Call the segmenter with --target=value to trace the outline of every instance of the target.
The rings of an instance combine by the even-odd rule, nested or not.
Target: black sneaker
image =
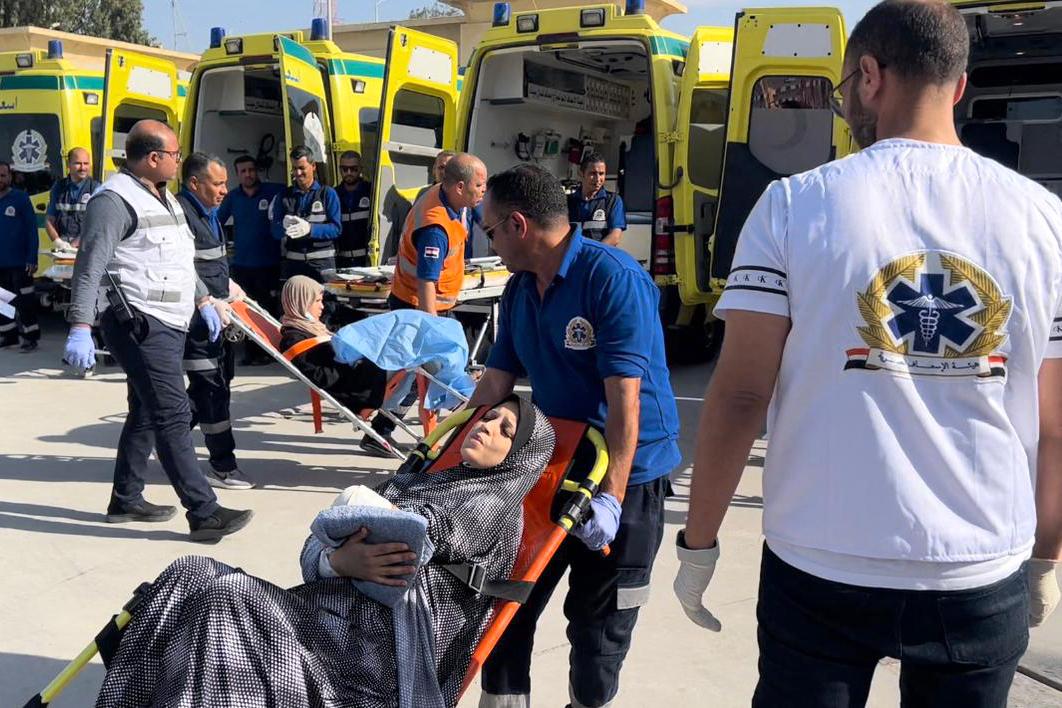
[[[165,522],[173,518],[177,512],[176,506],[158,505],[143,500],[135,504],[127,506],[123,506],[113,503],[108,506],[106,517],[107,523],[145,522],[154,523]]]
[[[29,353],[35,351],[38,347],[38,341],[25,341],[19,346],[20,353]]]
[[[401,455],[405,454],[406,450],[389,436],[383,436],[386,444],[382,444],[366,434],[359,443],[359,447],[362,452],[375,457],[394,459],[396,458],[395,452]]]
[[[190,540],[199,542],[206,541],[215,541],[225,536],[236,532],[246,526],[253,517],[254,513],[252,510],[237,510],[220,507],[209,517],[203,520],[189,519],[190,531]]]

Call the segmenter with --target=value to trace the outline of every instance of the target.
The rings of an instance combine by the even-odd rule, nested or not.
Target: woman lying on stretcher
[[[399,560],[418,566],[404,589],[356,580],[378,572],[360,561],[363,532],[348,538],[324,560],[304,550],[303,576],[312,579],[323,565],[342,577],[314,580],[288,591],[207,557],[184,557],[161,573],[124,630],[117,653],[107,672],[96,706],[319,706],[443,708],[455,706],[470,659],[490,619],[493,600],[470,589],[443,566],[467,563],[482,565],[487,580],[507,580],[515,562],[523,527],[522,500],[536,483],[553,453],[554,432],[547,418],[531,404],[514,396],[493,408],[471,427],[460,449],[462,463],[434,473],[400,472],[376,489],[396,510],[364,506],[334,507],[319,514],[307,550],[321,537],[339,535],[343,520],[352,521],[345,533],[353,533],[359,513],[371,526],[369,540],[406,540],[413,553],[400,553]],[[423,530],[420,542],[407,536],[411,524]]]

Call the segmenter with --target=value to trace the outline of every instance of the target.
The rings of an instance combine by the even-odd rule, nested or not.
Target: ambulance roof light
[[[63,58],[63,45],[62,40],[49,40],[48,45],[48,59],[54,60]]]
[[[645,0],[627,0],[626,6],[625,15],[645,14]]]
[[[495,2],[493,9],[493,21],[492,26],[496,27],[505,26],[509,24],[511,16],[511,4],[508,2]]]
[[[310,40],[313,41],[330,39],[330,27],[326,18],[313,18],[311,24],[311,31]]]
[[[222,41],[226,34],[225,28],[221,27],[212,27],[210,30],[210,48],[220,48],[222,45]]]
[[[24,69],[32,68],[34,61],[34,57],[32,53],[23,53],[16,55],[16,67]]]

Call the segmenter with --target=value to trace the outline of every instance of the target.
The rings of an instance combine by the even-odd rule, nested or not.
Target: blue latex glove
[[[222,329],[222,323],[220,317],[212,303],[209,302],[199,306],[198,310],[207,327],[208,331],[209,340],[213,342],[217,341],[220,336]]]
[[[592,498],[590,504],[591,514],[583,523],[573,528],[571,534],[583,542],[591,551],[599,551],[614,540],[617,533],[621,514],[621,506],[619,501],[613,496],[607,493],[600,493]]]
[[[92,338],[90,329],[86,327],[72,327],[69,332],[64,351],[64,359],[68,365],[81,370],[87,370],[95,367],[95,344]]]

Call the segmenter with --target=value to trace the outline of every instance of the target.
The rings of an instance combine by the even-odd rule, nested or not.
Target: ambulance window
[[[699,89],[694,91],[692,98],[689,125],[689,150],[687,158],[690,179],[694,184],[707,189],[719,189],[723,152],[725,144],[725,123],[728,95],[728,91],[716,89]]]
[[[395,169],[395,185],[401,189],[416,187],[431,183],[430,169],[435,154],[417,154],[417,150],[403,151],[402,145],[436,150],[442,148],[445,113],[445,105],[441,98],[403,89],[396,92],[390,132],[390,143],[384,147],[389,151],[391,161]]]
[[[788,175],[814,168],[830,160],[832,155],[834,116],[829,103],[833,83],[822,77],[769,76],[759,79],[753,86],[748,143],[752,155],[761,163],[777,174]]]
[[[33,195],[48,191],[54,182],[62,176],[64,168],[58,116],[45,114],[10,114],[0,116],[0,159],[11,164],[13,185]]]
[[[129,132],[136,123],[145,119],[151,119],[166,123],[166,114],[161,111],[132,104],[121,104],[114,110],[113,127],[113,150],[112,161],[116,170],[121,168],[125,162],[125,141]]]
[[[314,156],[314,160],[317,165],[317,177],[322,183],[329,184],[329,172],[326,168],[327,159],[327,138],[324,131],[323,111],[321,97],[295,87],[289,83],[286,88],[288,101],[286,114],[290,127],[292,143],[288,150],[300,145],[307,147]]]
[[[360,138],[360,152],[362,156],[364,174],[371,175],[376,166],[372,163],[377,152],[377,145],[379,137],[379,108],[362,108],[359,112]]]

